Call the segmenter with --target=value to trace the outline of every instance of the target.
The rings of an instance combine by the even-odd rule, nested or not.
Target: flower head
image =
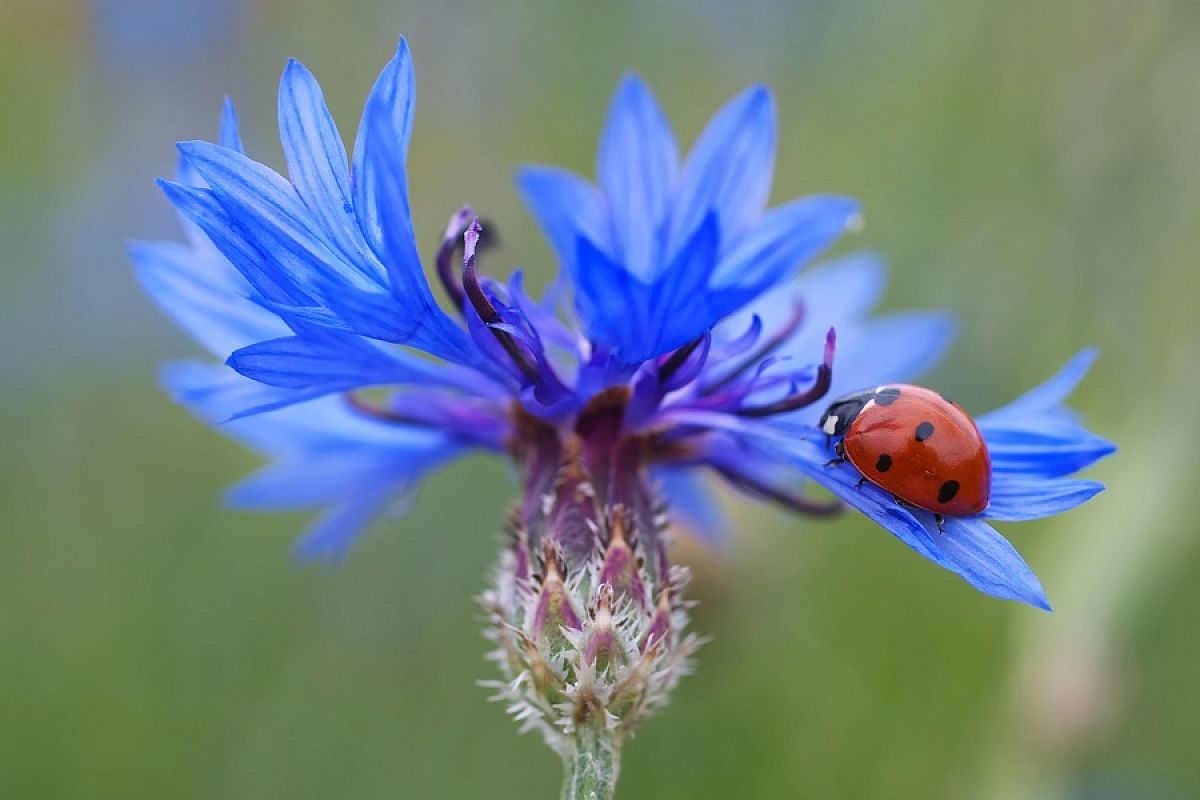
[[[139,276],[149,294],[223,364],[175,364],[164,376],[171,393],[206,419],[272,458],[272,464],[231,491],[232,502],[249,507],[322,507],[326,514],[298,545],[302,556],[340,557],[368,522],[415,487],[432,469],[472,449],[512,457],[523,484],[494,588],[487,596],[514,706],[553,739],[596,707],[608,726],[622,731],[662,700],[695,643],[682,634],[684,572],[670,566],[664,538],[668,507],[712,525],[701,473],[710,472],[745,493],[811,515],[856,507],[922,554],[990,594],[1046,606],[1037,578],[986,520],[1028,518],[1066,510],[1091,497],[1101,486],[1066,477],[1112,450],[1060,406],[1091,357],[1075,359],[1060,376],[1015,403],[979,420],[996,465],[992,505],[979,517],[952,519],[941,533],[931,517],[857,481],[847,465],[833,466],[816,425],[826,394],[912,377],[938,357],[953,332],[946,314],[922,311],[870,317],[883,282],[883,267],[871,256],[854,256],[796,273],[858,223],[858,206],[847,198],[817,195],[765,210],[777,140],[773,102],[766,88],[749,89],[719,110],[684,161],[654,97],[637,77],[624,80],[613,101],[600,143],[597,186],[559,169],[532,167],[521,172],[520,187],[558,256],[574,304],[529,296],[518,271],[505,284],[486,276],[481,259],[487,235],[469,208],[452,215],[434,261],[445,309],[425,277],[409,209],[405,161],[413,114],[413,74],[403,40],[368,97],[350,158],[313,75],[295,60],[282,73],[278,122],[288,177],[246,156],[230,103],[226,104],[218,143],[181,142],[179,177],[161,185],[183,217],[190,244],[142,243],[132,249]],[[818,501],[804,490],[812,481],[836,497]]]
[[[829,196],[803,198],[764,212],[771,183],[777,139],[774,102],[766,87],[752,87],[733,99],[714,116],[682,165],[671,128],[650,91],[639,78],[630,76],[617,89],[601,138],[597,167],[598,187],[562,169],[527,167],[518,177],[524,195],[574,285],[576,306],[594,347],[610,349],[625,362],[644,361],[689,343],[786,278],[858,223],[858,205],[850,198]]]

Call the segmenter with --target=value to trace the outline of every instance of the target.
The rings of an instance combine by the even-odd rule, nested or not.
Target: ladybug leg
[[[823,466],[828,467],[838,465],[846,462],[846,459],[843,444],[840,440],[833,447],[834,452],[836,457],[826,462]]]
[[[867,478],[864,476],[859,479],[855,485],[855,488],[861,490],[862,486],[867,482]]]
[[[946,533],[946,518],[934,511],[934,523],[937,524],[937,533],[943,534]],[[922,507],[913,505],[906,500],[902,500],[893,494],[892,497],[896,505],[902,506],[913,511],[923,511]]]

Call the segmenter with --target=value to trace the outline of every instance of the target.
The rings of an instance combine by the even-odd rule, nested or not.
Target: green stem
[[[568,749],[564,757],[565,776],[561,798],[565,800],[611,800],[615,794],[615,788],[619,770],[620,744],[619,734],[604,730],[602,724],[583,724],[568,738]]]

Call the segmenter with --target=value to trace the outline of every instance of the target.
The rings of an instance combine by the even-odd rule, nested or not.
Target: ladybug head
[[[819,427],[827,436],[836,437],[842,437],[853,420],[862,410],[870,399],[869,393],[861,392],[840,398],[831,403],[820,418]]]
[[[820,418],[819,427],[829,437],[842,437],[856,417],[872,402],[887,406],[899,396],[899,389],[892,387],[879,387],[874,389],[863,390],[846,395],[832,402]]]

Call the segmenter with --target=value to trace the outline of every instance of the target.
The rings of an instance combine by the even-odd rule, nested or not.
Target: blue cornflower
[[[524,491],[513,516],[517,582],[541,581],[594,552],[606,553],[597,574],[648,613],[644,651],[667,624],[651,613],[673,581],[661,540],[663,499],[708,530],[717,517],[701,481],[708,470],[746,493],[815,515],[854,505],[920,553],[988,593],[1047,607],[1036,576],[985,520],[1041,517],[1079,505],[1101,489],[1100,484],[1066,478],[1113,450],[1060,405],[1091,359],[1082,355],[1050,382],[978,422],[992,452],[995,474],[991,507],[979,518],[954,518],[939,532],[931,514],[904,506],[831,460],[816,424],[823,396],[913,377],[938,358],[952,335],[953,322],[938,311],[869,316],[884,281],[878,260],[859,254],[796,273],[859,222],[856,202],[835,195],[806,198],[766,210],[777,138],[773,101],[767,89],[751,88],[719,110],[684,161],[655,98],[638,78],[627,78],[616,92],[601,139],[597,186],[562,170],[531,166],[520,173],[520,188],[561,262],[565,279],[538,301],[525,292],[520,271],[503,284],[480,272],[481,227],[468,208],[452,216],[434,262],[450,311],[437,303],[419,258],[408,201],[405,160],[413,113],[413,72],[403,40],[366,101],[350,159],[313,75],[295,60],[285,68],[279,92],[279,125],[288,178],[245,156],[232,105],[226,104],[218,143],[181,142],[179,179],[161,184],[187,226],[190,244],[138,244],[132,249],[140,280],[156,301],[225,365],[190,363],[169,367],[164,378],[173,396],[274,462],[230,492],[235,505],[268,508],[321,507],[328,511],[297,546],[302,556],[340,556],[368,522],[409,493],[431,470],[468,451],[484,449],[514,458]],[[801,490],[809,480],[828,488],[839,501],[816,501]],[[639,552],[637,571],[612,553],[617,541]],[[579,609],[549,627],[583,626]],[[558,289],[570,290],[573,303],[560,302]],[[385,398],[362,390],[386,387]]]

